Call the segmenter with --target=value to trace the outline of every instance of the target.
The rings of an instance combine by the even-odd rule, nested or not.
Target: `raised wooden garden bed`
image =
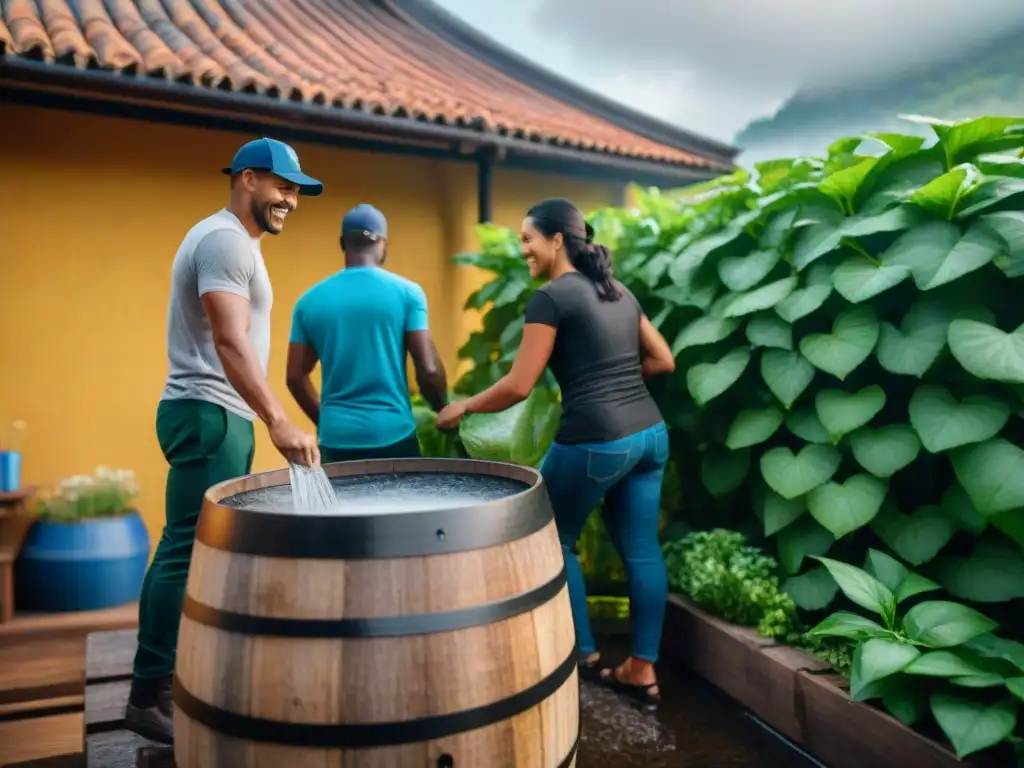
[[[1007,765],[997,758],[972,757],[960,762],[946,746],[921,735],[874,706],[850,701],[845,678],[835,674],[826,663],[807,653],[760,636],[756,630],[726,623],[695,607],[674,594],[669,599],[663,643],[665,657],[690,669],[722,690],[783,735],[798,744],[830,768],[999,768]]]

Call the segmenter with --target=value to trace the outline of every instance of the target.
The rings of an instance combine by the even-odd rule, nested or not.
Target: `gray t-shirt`
[[[270,322],[273,294],[258,238],[252,238],[232,213],[223,209],[194,226],[183,239],[173,262],[167,333],[169,371],[161,400],[196,399],[215,403],[249,420],[254,420],[256,416],[228,380],[215,348],[210,324],[200,301],[201,296],[209,292],[226,292],[245,297],[251,303],[251,320],[248,337],[266,375],[270,349]]]

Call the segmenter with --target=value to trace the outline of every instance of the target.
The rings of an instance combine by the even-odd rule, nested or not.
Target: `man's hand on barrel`
[[[320,466],[320,454],[315,436],[306,433],[287,420],[281,420],[269,426],[269,435],[274,445],[278,450],[289,462],[305,466]]]

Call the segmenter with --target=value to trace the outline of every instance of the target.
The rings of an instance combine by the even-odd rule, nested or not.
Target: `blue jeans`
[[[658,539],[658,525],[663,475],[669,454],[667,430],[663,422],[624,438],[604,443],[571,444],[553,443],[542,464],[541,470],[553,509],[565,561],[578,650],[583,657],[597,651],[590,626],[583,573],[574,550],[588,517],[600,500],[604,498],[604,522],[612,543],[625,565],[627,575],[631,626],[631,656],[654,663],[658,659],[667,595],[667,575]]]

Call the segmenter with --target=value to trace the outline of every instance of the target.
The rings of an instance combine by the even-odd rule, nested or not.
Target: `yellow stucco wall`
[[[6,104],[0,146],[0,208],[5,214],[0,240],[0,429],[16,418],[27,421],[23,475],[25,484],[44,484],[101,465],[135,469],[142,489],[139,503],[155,541],[162,524],[165,465],[154,434],[155,409],[166,373],[165,328],[171,259],[188,227],[226,203],[226,180],[217,172],[249,136]],[[336,236],[342,213],[357,202],[372,202],[388,214],[390,235],[389,268],[420,283],[429,297],[432,331],[454,381],[455,352],[477,320],[458,309],[482,276],[451,265],[450,253],[475,247],[475,180],[472,165],[356,152],[312,145],[296,145],[305,169],[325,182],[324,196],[302,200],[281,236],[264,238],[264,251],[275,293],[270,381],[293,419],[308,425],[284,388],[284,363],[291,308],[304,289],[342,265]],[[568,196],[587,209],[612,201],[613,187],[555,176],[503,171],[496,174],[495,215],[497,223],[517,227],[529,203],[549,195]],[[256,471],[279,467],[282,462],[258,426]]]

